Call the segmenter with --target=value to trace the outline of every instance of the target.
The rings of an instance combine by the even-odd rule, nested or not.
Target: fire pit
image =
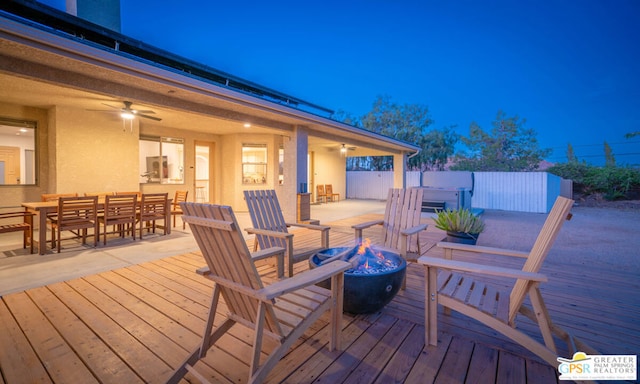
[[[353,314],[370,313],[380,310],[394,298],[403,283],[406,271],[406,261],[398,254],[385,250],[378,250],[369,246],[367,242],[357,247],[340,247],[327,249],[312,256],[309,260],[310,267],[315,268],[332,258],[338,258],[352,262],[355,266],[345,272],[344,287],[344,311]],[[317,284],[326,288],[330,288],[330,280],[326,280]]]

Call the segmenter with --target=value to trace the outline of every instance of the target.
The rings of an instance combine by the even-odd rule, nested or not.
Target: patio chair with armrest
[[[173,220],[173,227],[177,226],[176,225],[176,220],[177,216],[181,216],[183,213],[180,204],[182,202],[187,202],[188,191],[176,191],[175,194],[174,199],[171,206],[171,213]],[[183,220],[183,230],[187,226]]]
[[[425,289],[427,301],[425,305],[425,344],[437,345],[437,308],[438,304],[466,315],[490,327],[526,348],[553,366],[557,366],[557,352],[553,338],[554,334],[566,341],[572,354],[578,350],[591,354],[598,354],[592,348],[552,323],[540,291],[540,283],[547,281],[547,276],[539,273],[541,267],[555,240],[565,220],[570,219],[573,200],[562,197],[558,197],[541,230],[530,252],[522,252],[489,247],[441,242],[436,245],[444,249],[445,259],[423,256],[417,261],[425,266]],[[452,260],[454,252],[469,252],[525,258],[523,270]],[[544,345],[516,327],[516,317],[519,312],[537,324],[544,340]],[[516,280],[510,292],[503,292],[478,279],[483,275],[489,277]],[[523,304],[528,295],[533,310]]]
[[[188,371],[202,382],[208,379],[198,372],[198,360],[205,357],[209,349],[235,324],[247,327],[253,332],[253,342],[248,379],[244,382],[260,383],[301,335],[327,311],[331,313],[329,324],[331,333],[329,349],[340,349],[344,276],[343,272],[352,266],[348,263],[340,261],[298,274],[294,277],[276,281],[268,285],[262,281],[254,264],[255,259],[273,255],[283,255],[284,249],[280,247],[264,249],[257,253],[250,253],[239,229],[237,221],[231,207],[196,203],[182,203],[183,220],[187,221],[208,266],[198,271],[215,283],[212,299],[201,344],[184,361],[167,383],[178,383]],[[213,327],[220,296],[226,305],[227,318],[218,327]],[[314,285],[331,277],[331,291]],[[276,347],[270,350],[263,341],[268,337],[276,341]]]
[[[53,193],[49,194],[41,194],[41,202],[57,202],[62,197],[76,197],[79,195],[76,193]],[[50,225],[51,220],[57,216],[57,213],[52,213],[47,215],[47,221]],[[55,241],[52,237],[51,243],[52,248],[57,246],[56,245]],[[42,230],[44,229],[39,229]]]
[[[0,233],[23,232],[23,248],[26,249],[28,242],[30,245],[30,253],[33,253],[33,213],[26,211],[13,211],[9,212],[4,212],[0,213],[0,221],[4,221],[0,225]]]
[[[285,249],[285,264],[287,276],[292,276],[294,263],[308,259],[312,255],[329,247],[329,226],[310,224],[285,222],[284,217],[274,190],[246,190],[244,195],[252,222],[253,228],[244,229],[247,233],[255,235],[254,250],[275,247],[281,247]],[[294,234],[288,232],[288,227],[298,227],[317,231],[320,235],[320,241],[304,247],[294,247]]]
[[[421,208],[423,193],[422,188],[411,188],[407,189],[389,189],[387,202],[383,219],[371,221],[351,226],[355,231],[355,237],[356,243],[361,243],[363,236],[363,231],[377,225],[381,226],[380,238],[382,247],[397,251],[400,255],[408,261],[416,261],[417,257],[421,255],[421,248],[420,244],[419,233],[427,229],[427,224],[421,223]],[[406,280],[403,284],[403,289],[405,288]]]

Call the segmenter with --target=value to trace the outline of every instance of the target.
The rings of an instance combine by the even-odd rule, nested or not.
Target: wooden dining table
[[[58,213],[58,201],[53,201],[45,202],[39,201],[37,202],[25,202],[20,204],[29,211],[37,213],[38,217],[38,238],[37,242],[40,255],[44,255],[46,251],[47,234],[46,225],[47,216]],[[170,223],[171,215],[171,208],[172,198],[168,198],[166,203],[164,224],[166,228],[166,233],[171,234],[171,227]],[[100,197],[98,200],[97,207],[98,211],[103,210],[105,201],[104,197]],[[140,205],[141,201],[137,201],[138,206]]]

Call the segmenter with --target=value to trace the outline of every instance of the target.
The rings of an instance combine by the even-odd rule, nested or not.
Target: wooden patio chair
[[[329,200],[327,200],[327,195],[325,191],[325,187],[323,184],[319,184],[316,188],[316,199],[315,197],[316,202],[320,202],[324,201],[325,203]]]
[[[137,195],[137,198],[141,200],[142,192],[138,191],[116,191],[115,190],[114,195],[129,195],[133,194]]]
[[[598,354],[593,349],[552,323],[539,288],[540,283],[546,281],[548,276],[538,273],[557,236],[564,221],[570,219],[573,200],[562,197],[558,197],[541,230],[530,252],[524,252],[472,245],[457,244],[442,242],[437,245],[445,249],[445,259],[423,256],[417,261],[425,266],[425,289],[427,300],[425,307],[425,344],[437,345],[437,304],[443,305],[446,311],[453,309],[490,327],[526,348],[553,366],[557,366],[557,354],[553,334],[567,341],[571,355],[578,350],[592,354]],[[525,258],[523,270],[452,260],[453,251],[472,252]],[[527,334],[516,328],[516,316],[519,312],[537,324],[544,340],[544,345]],[[511,292],[502,292],[488,284],[473,279],[473,274],[515,280]],[[528,295],[533,310],[523,304]]]
[[[50,194],[41,194],[41,202],[58,202],[59,198],[64,197],[76,197],[79,195],[76,193],[65,193],[61,194],[54,193]],[[47,218],[48,228],[50,225],[51,221],[57,217],[57,213],[47,214]],[[57,247],[54,240],[52,237],[51,243],[52,248]]]
[[[330,184],[326,184],[325,187],[325,192],[326,200],[329,201],[334,202],[339,201],[339,198],[340,194],[338,193],[334,193],[332,189],[332,185]]]
[[[93,229],[94,247],[97,246],[98,229],[97,210],[97,196],[87,196],[83,197],[60,197],[58,200],[58,207],[57,216],[51,218],[52,234],[52,245],[57,247],[57,252],[60,253],[61,249],[61,231],[71,231],[76,235],[76,231],[82,230],[80,236],[83,244],[86,244],[86,238],[88,233],[88,229]],[[57,246],[56,244],[56,236],[57,238]]]
[[[340,338],[342,327],[342,314],[344,271],[352,266],[348,263],[341,261],[301,273],[292,278],[275,281],[269,285],[263,284],[253,260],[277,254],[283,255],[284,249],[280,247],[262,250],[254,254],[250,253],[239,229],[237,221],[231,207],[197,203],[182,203],[183,220],[187,221],[208,266],[198,271],[215,283],[212,299],[201,345],[190,355],[167,382],[178,383],[188,371],[201,381],[208,380],[197,372],[194,366],[220,338],[236,323],[253,331],[253,342],[248,383],[261,383],[270,371],[293,344],[327,310],[331,310],[330,325],[331,333],[329,349],[340,349]],[[226,305],[227,317],[215,330],[213,326],[221,294]],[[331,277],[331,292],[314,284]],[[270,351],[263,341],[265,337],[273,338],[279,345]]]
[[[171,207],[171,213],[173,220],[173,227],[177,226],[176,225],[176,220],[177,216],[181,216],[183,213],[180,204],[182,202],[187,202],[188,191],[176,191]],[[183,231],[186,227],[186,224],[183,220]]]
[[[103,213],[98,218],[99,223],[103,223],[104,229],[103,243],[106,245],[108,232],[107,227],[110,225],[117,226],[121,237],[124,238],[126,232],[130,231],[134,241],[136,237],[137,199],[137,194],[129,195],[106,195],[105,200]],[[98,225],[98,231],[101,229]],[[100,237],[100,231],[97,236]]]
[[[105,199],[107,195],[108,196],[111,196],[115,194],[114,192],[108,192],[102,191],[104,192],[86,192],[85,191],[84,196],[96,196],[100,199]]]
[[[249,211],[253,226],[244,230],[248,233],[255,235],[254,252],[259,248],[264,249],[275,247],[281,247],[285,249],[285,264],[287,276],[292,276],[294,263],[307,259],[314,254],[329,247],[329,226],[299,223],[286,223],[276,195],[275,190],[246,190],[244,195]],[[294,248],[293,240],[294,234],[287,232],[290,226],[310,229],[318,231],[320,235],[320,243],[313,243],[304,247]]]
[[[160,220],[164,221],[163,229],[165,236],[167,232],[167,226],[171,224],[166,222],[167,206],[168,193],[143,193],[141,199],[139,211],[137,215],[137,219],[140,223],[140,238],[142,240],[145,224],[148,224],[147,229],[148,233],[151,229],[154,234],[156,230],[156,221]]]
[[[26,211],[13,211],[9,212],[4,212],[0,213],[0,221],[5,221],[0,224],[0,233],[23,232],[23,248],[26,249],[28,242],[30,245],[30,253],[33,254],[33,213]]]
[[[422,188],[410,188],[408,189],[390,189],[388,195],[387,202],[383,219],[366,222],[352,226],[355,231],[355,235],[356,243],[361,242],[363,237],[363,230],[377,225],[381,225],[381,233],[380,237],[383,247],[398,251],[403,257],[409,261],[415,261],[421,253],[419,237],[419,233],[427,229],[427,224],[421,224],[421,208],[423,193]]]
[[[77,193],[66,193],[64,194],[41,194],[41,198],[42,202],[47,202],[58,201],[60,197],[77,197]]]

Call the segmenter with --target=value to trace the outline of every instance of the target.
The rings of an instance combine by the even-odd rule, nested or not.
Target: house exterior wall
[[[316,199],[316,185],[322,185],[331,184],[334,193],[340,194],[340,198],[344,199],[346,195],[346,157],[341,155],[339,151],[323,147],[318,147],[313,152],[314,159],[313,180],[314,183],[313,190],[308,191],[313,193],[313,198]]]
[[[210,155],[211,178],[210,183],[214,203],[234,206],[235,211],[247,211],[241,192],[246,189],[275,189],[284,195],[285,190],[278,182],[279,167],[278,150],[283,141],[281,135],[241,133],[223,136],[214,134],[162,127],[134,119],[132,132],[127,123],[123,130],[122,120],[116,115],[105,114],[73,108],[55,107],[48,110],[23,107],[0,103],[0,115],[15,119],[33,120],[37,122],[36,135],[37,158],[39,162],[37,170],[37,186],[24,185],[16,186],[4,185],[0,187],[0,207],[16,207],[26,201],[39,201],[42,193],[77,193],[82,196],[85,192],[138,191],[149,193],[167,192],[171,198],[177,190],[189,190],[189,201],[195,201],[195,142],[211,142],[215,150]],[[184,139],[184,184],[140,183],[139,135],[172,137]],[[267,144],[268,162],[267,183],[251,185],[242,183],[242,144]],[[291,164],[296,162],[295,147],[288,150],[287,162]],[[285,176],[285,183],[294,178]],[[295,217],[295,205],[290,215]],[[292,200],[295,204],[295,188]]]
[[[54,162],[56,167],[55,190],[42,193],[77,193],[111,191],[125,191],[138,190],[139,168],[131,165],[138,164],[139,142],[138,120],[132,120],[133,131],[130,131],[128,123],[124,130],[122,120],[116,115],[86,111],[79,109],[60,107],[55,107],[55,121],[50,138],[55,146]]]
[[[226,205],[231,205],[235,211],[242,212],[248,211],[243,195],[243,190],[270,189],[275,189],[278,184],[278,150],[281,140],[279,135],[242,133],[234,135],[226,135],[223,139],[221,165],[223,169],[221,178],[219,181],[219,186],[222,190],[222,198],[220,203]],[[243,144],[263,144],[267,146],[267,171],[266,182],[263,184],[251,184],[243,183],[242,176],[242,148]]]
[[[68,19],[56,20],[56,12],[51,12],[52,19],[43,24],[30,22],[27,13],[16,18],[0,15],[0,78],[0,112],[3,116],[37,121],[37,186],[0,186],[0,205],[18,206],[22,201],[39,201],[41,193],[96,192],[116,190],[169,191],[184,187],[194,196],[194,177],[190,170],[195,164],[193,145],[195,139],[210,143],[215,149],[211,168],[214,175],[208,199],[214,203],[231,205],[238,210],[246,210],[241,191],[246,188],[274,188],[282,199],[281,205],[287,218],[295,218],[298,184],[308,181],[307,155],[310,145],[337,145],[348,142],[378,154],[395,154],[417,151],[416,146],[323,117],[329,110],[278,92],[271,96],[260,97],[262,91],[273,92],[240,79],[241,87],[229,87],[229,77],[225,83],[209,79],[209,75],[219,76],[216,72],[192,76],[188,69],[209,71],[197,64],[131,39],[135,53],[116,48],[127,38],[79,23],[72,28],[78,34],[54,34],[61,22],[67,26]],[[158,127],[165,127],[168,136],[175,137],[174,127],[187,131],[211,132],[208,134],[185,133],[185,184],[140,184],[140,132],[150,134]],[[241,147],[245,137],[252,140],[263,139],[267,142],[270,167],[265,184],[250,186],[242,184]],[[133,132],[122,132],[122,120],[117,116],[87,110],[100,109],[105,101],[116,102],[124,97],[152,108],[167,117],[160,122],[133,121]],[[286,160],[283,184],[278,183],[278,147],[284,143]],[[342,180],[330,174],[326,177],[338,193],[343,194]],[[249,120],[262,135],[253,135],[241,127]],[[328,166],[320,159],[313,164],[324,173]],[[246,87],[256,90],[256,94],[246,91]],[[87,39],[76,39],[85,32]]]

